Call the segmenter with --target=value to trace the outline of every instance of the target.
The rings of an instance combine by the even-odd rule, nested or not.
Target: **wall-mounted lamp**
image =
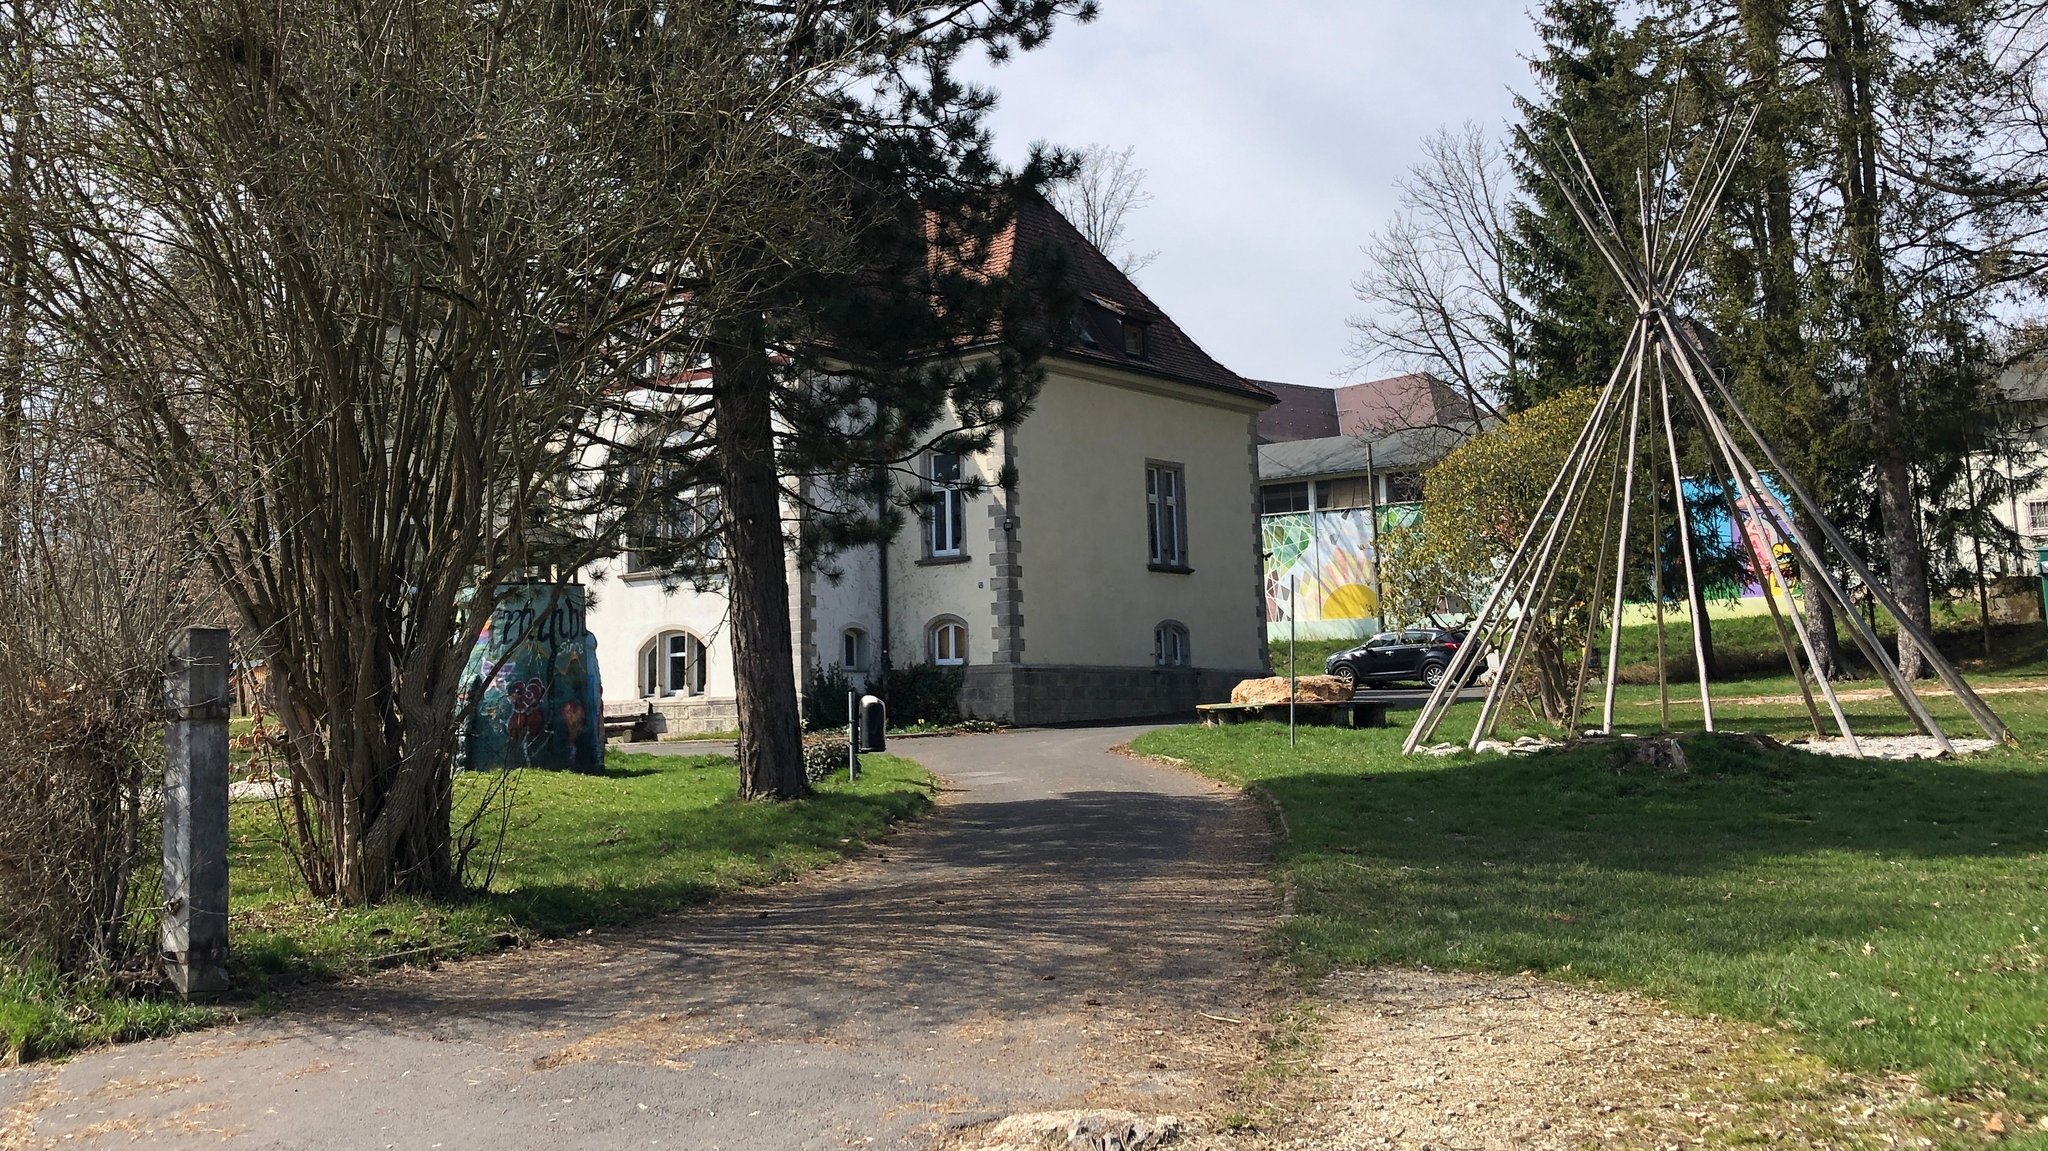
[[[1017,525],[1015,517],[1005,517],[1002,522],[1002,526],[1005,531],[1014,531]]]

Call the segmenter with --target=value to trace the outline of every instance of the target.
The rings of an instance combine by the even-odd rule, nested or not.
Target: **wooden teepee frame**
[[[1575,138],[1547,173],[1639,312],[1621,355],[1556,479],[1469,628],[1469,634],[1407,736],[1403,751],[1411,753],[1434,733],[1482,654],[1497,640],[1502,658],[1467,745],[1474,747],[1496,731],[1505,687],[1516,676],[1588,504],[1606,504],[1584,520],[1605,519],[1586,621],[1585,650],[1590,653],[1606,612],[1605,684],[1599,732],[1613,733],[1623,601],[1639,478],[1650,486],[1650,570],[1656,614],[1662,726],[1669,727],[1669,689],[1665,679],[1660,503],[1669,482],[1689,605],[1701,602],[1673,415],[1674,403],[1689,409],[1705,433],[1710,476],[1759,573],[1770,612],[1817,737],[1826,735],[1814,688],[1853,755],[1862,752],[1829,679],[1810,673],[1818,665],[1813,630],[1799,597],[1784,589],[1782,607],[1770,576],[1776,545],[1765,549],[1743,524],[1742,507],[1797,559],[1806,594],[1823,596],[1847,624],[1855,644],[1920,730],[1948,753],[1951,744],[1824,561],[1822,545],[1894,618],[1989,738],[2011,743],[2010,732],[1906,614],[1782,460],[1711,366],[1695,330],[1675,314],[1671,299],[1704,240],[1756,121],[1753,112],[1731,139],[1732,118],[1724,119],[1705,150],[1699,177],[1668,221],[1662,209],[1672,188],[1669,162],[1647,165],[1637,182],[1641,250],[1633,253]],[[1716,730],[1699,612],[1688,611],[1705,729]],[[1819,529],[1821,539],[1809,539],[1765,475],[1767,471]],[[1566,722],[1578,732],[1585,676],[1580,673]]]

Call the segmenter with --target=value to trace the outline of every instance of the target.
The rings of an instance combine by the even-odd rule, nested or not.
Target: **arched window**
[[[930,663],[940,666],[961,666],[967,662],[967,626],[955,617],[943,617],[930,624],[928,630],[929,643],[928,647]]]
[[[1176,621],[1168,620],[1156,626],[1154,635],[1155,655],[1155,667],[1186,667],[1191,665],[1191,650],[1189,632],[1185,626]]]
[[[640,693],[643,698],[702,695],[706,691],[705,644],[693,634],[681,631],[662,632],[644,646],[640,654]]]
[[[865,671],[868,663],[867,636],[863,629],[856,627],[848,627],[842,634],[842,654],[841,667],[847,671]]]

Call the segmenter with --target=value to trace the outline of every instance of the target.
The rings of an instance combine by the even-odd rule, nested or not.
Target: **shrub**
[[[841,732],[823,732],[806,736],[803,742],[803,756],[807,780],[815,784],[848,765],[848,741],[845,734]]]
[[[821,668],[814,668],[810,674],[805,703],[805,729],[813,732],[837,730],[843,732],[848,725],[847,702],[848,693],[853,689],[852,681],[841,666],[837,663]]]
[[[933,726],[948,726],[958,723],[961,718],[959,701],[965,678],[964,668],[944,667],[920,663],[901,668],[890,668],[877,695],[884,700],[892,726],[909,726],[920,723]]]
[[[163,645],[174,618],[195,611],[182,585],[183,558],[158,507],[96,469],[109,461],[83,444],[32,437],[19,445],[28,482],[10,490],[0,486],[0,530],[20,546],[0,550],[0,830],[0,972],[33,964],[62,978],[116,967],[143,958],[152,926],[129,915],[155,901],[133,896],[138,863],[154,840],[144,802],[160,784]]]

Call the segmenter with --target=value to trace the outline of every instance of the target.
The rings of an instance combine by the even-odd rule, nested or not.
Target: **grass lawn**
[[[2037,675],[2048,674],[2043,658],[2048,652],[2048,629],[2039,624],[1994,625],[1994,655],[1985,658],[1973,603],[1938,606],[1934,619],[1936,642],[1954,663],[1973,674],[2025,670]],[[1756,675],[1784,674],[1786,668],[1778,635],[1769,614],[1721,615],[1709,610],[1716,653],[1727,674]],[[1655,681],[1655,627],[1630,623],[1621,630],[1622,681]],[[1327,656],[1362,643],[1363,639],[1303,640],[1294,645],[1295,664],[1298,675],[1321,675]],[[1675,611],[1667,614],[1666,659],[1679,679],[1690,674],[1691,658],[1688,616]],[[1287,675],[1289,649],[1284,628],[1276,628],[1269,636],[1270,657],[1275,675]],[[1845,627],[1841,632],[1844,659],[1860,668],[1862,662]],[[1896,628],[1888,615],[1879,612],[1876,629],[1885,639],[1895,636]]]
[[[514,773],[504,843],[489,890],[444,900],[397,898],[371,908],[345,908],[307,897],[280,840],[273,806],[241,801],[230,810],[230,945],[238,995],[256,1003],[291,983],[488,951],[527,940],[628,923],[710,901],[721,894],[774,883],[859,852],[931,805],[930,777],[914,763],[888,756],[864,756],[861,781],[833,777],[812,798],[784,804],[742,803],[735,798],[736,772],[729,758],[609,754],[604,776],[532,771]],[[118,994],[106,987],[78,987],[0,966],[0,1040],[14,1059],[42,1057],[90,1044],[170,1033],[219,1019],[223,1011]],[[457,810],[474,803],[490,778],[475,774],[458,779]]]
[[[1221,779],[1260,786],[1282,805],[1290,831],[1278,867],[1297,893],[1297,915],[1281,930],[1288,955],[1310,977],[1340,965],[1409,964],[1550,975],[1642,990],[1693,1010],[1781,1026],[1807,1049],[1849,1070],[1906,1072],[1953,1099],[2040,1115],[2048,1110],[2048,758],[2048,693],[1989,697],[2027,746],[1958,762],[1907,764],[1851,761],[1702,741],[1685,776],[1616,766],[1607,750],[1586,746],[1523,758],[1399,756],[1405,728],[1361,732],[1308,728],[1292,751],[1283,725],[1172,729],[1142,736],[1136,750],[1176,758]],[[1724,728],[1794,732],[1804,723],[1797,702],[1717,707]],[[1849,706],[1861,729],[1908,730],[1888,699]],[[1638,728],[1656,722],[1655,688],[1626,687],[1621,694]],[[1931,704],[1953,733],[1973,734],[1952,700]],[[1730,695],[1792,690],[1789,679],[1726,685]],[[1673,720],[1698,726],[1697,702],[1676,705]],[[1470,705],[1452,713],[1469,725]]]

